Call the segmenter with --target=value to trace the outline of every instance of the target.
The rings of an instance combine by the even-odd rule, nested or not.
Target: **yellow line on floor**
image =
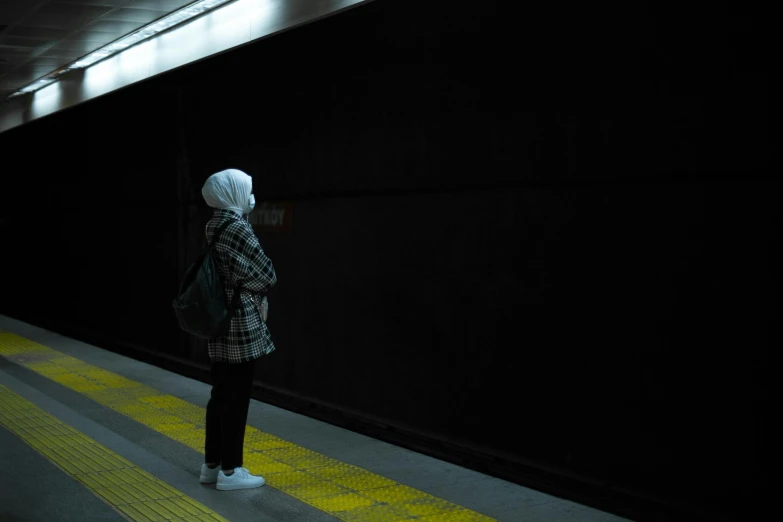
[[[385,522],[401,520],[422,520],[428,522],[488,522],[494,519],[357,467],[344,463],[256,429],[247,425],[243,466],[265,477],[267,484],[345,522]],[[92,365],[9,332],[0,332],[0,355],[86,396],[203,454],[205,431],[205,409],[173,396],[164,394],[155,389]]]
[[[147,522],[164,520],[214,522],[226,520],[196,501],[163,482],[49,414],[4,386],[0,385],[0,424],[19,437],[116,510],[124,517],[135,522]]]

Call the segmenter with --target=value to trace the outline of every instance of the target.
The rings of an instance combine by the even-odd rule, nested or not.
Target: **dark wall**
[[[279,284],[272,292],[269,326],[278,349],[258,370],[263,385],[483,455],[509,477],[525,482],[523,469],[546,468],[604,488],[587,501],[610,510],[609,491],[653,498],[688,520],[746,517],[766,488],[766,368],[779,287],[777,245],[780,182],[770,180],[768,130],[768,65],[760,19],[736,5],[712,4],[709,10],[666,12],[661,6],[528,5],[508,13],[493,2],[454,4],[380,0],[193,65],[0,135],[3,161],[3,286],[1,312],[106,336],[115,341],[204,363],[203,347],[178,332],[169,304],[185,264],[194,256],[208,212],[198,198],[199,188],[210,173],[232,166],[253,174],[257,199],[294,202],[293,230],[259,237],[278,270]],[[36,147],[41,156],[21,155],[21,145]]]
[[[48,320],[137,343],[150,343],[157,349],[169,347],[179,335],[171,329],[170,296],[177,289],[177,241],[176,112],[172,112],[173,93],[142,86],[71,109],[0,135],[2,166],[2,269],[3,279],[2,310],[38,321]]]

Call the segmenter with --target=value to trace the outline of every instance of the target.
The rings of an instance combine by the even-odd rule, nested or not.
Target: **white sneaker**
[[[213,469],[210,469],[206,464],[202,464],[200,479],[200,482],[204,484],[210,484],[218,482],[218,475],[220,471],[220,467],[219,465]]]
[[[250,489],[260,487],[266,483],[264,477],[251,475],[248,469],[241,467],[236,467],[232,475],[226,476],[221,469],[218,475],[216,489],[221,490],[231,490]]]

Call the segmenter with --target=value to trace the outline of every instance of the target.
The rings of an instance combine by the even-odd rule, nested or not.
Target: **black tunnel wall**
[[[261,364],[256,377],[266,387],[427,437],[483,457],[488,470],[525,482],[525,469],[544,469],[604,488],[585,501],[613,510],[609,491],[666,503],[686,519],[746,518],[766,489],[766,370],[778,292],[779,181],[769,178],[768,81],[760,19],[732,4],[712,4],[709,10],[666,12],[658,5],[524,7],[510,14],[491,2],[456,4],[380,0],[168,74],[0,135],[3,161],[3,313],[199,363],[207,362],[202,346],[178,332],[169,304],[185,264],[195,255],[208,214],[197,194],[208,174],[230,166],[253,174],[257,199],[294,203],[293,229],[259,236],[276,267],[280,283],[272,292],[269,325],[278,350]],[[32,157],[21,152],[23,144],[38,151]]]
[[[171,329],[171,311],[163,308],[158,300],[177,291],[177,204],[176,121],[170,107],[177,101],[173,91],[156,91],[154,95],[139,95],[146,87],[142,85],[138,91],[124,91],[0,135],[2,174],[2,311],[24,317],[38,324],[44,322],[164,350],[178,342],[178,333]]]

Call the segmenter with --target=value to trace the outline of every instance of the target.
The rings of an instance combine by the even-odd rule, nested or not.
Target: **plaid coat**
[[[214,234],[222,223],[227,219],[237,220],[224,230],[213,250],[221,277],[224,282],[227,300],[231,303],[234,287],[240,285],[248,289],[241,292],[241,304],[236,311],[226,335],[208,340],[209,358],[214,362],[238,363],[256,359],[275,350],[270,334],[260,315],[260,304],[264,293],[277,282],[276,274],[271,261],[264,253],[250,225],[237,214],[229,210],[217,209],[206,226],[206,239],[211,243]]]

